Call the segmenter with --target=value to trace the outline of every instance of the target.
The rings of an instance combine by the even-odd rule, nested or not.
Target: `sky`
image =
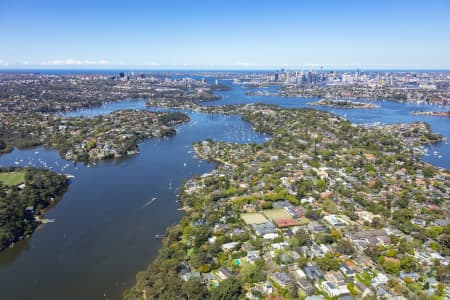
[[[249,69],[304,68],[349,69],[355,68],[376,69],[450,69],[450,0],[408,1],[404,0],[350,1],[256,0],[189,0],[106,1],[100,0],[0,0],[0,68],[139,68],[162,69],[170,68],[201,69]]]

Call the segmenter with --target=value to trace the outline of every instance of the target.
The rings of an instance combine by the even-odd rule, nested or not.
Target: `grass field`
[[[281,209],[268,209],[263,211],[263,213],[267,218],[271,220],[284,219],[292,219],[291,215],[285,210],[280,208]]]
[[[25,171],[20,171],[18,172],[14,172],[0,173],[0,182],[1,182],[5,185],[11,186],[20,184],[24,182],[25,181],[24,176],[25,178]]]
[[[241,214],[241,218],[243,219],[245,223],[249,225],[254,224],[261,224],[266,222],[267,220],[265,216],[260,213],[248,213],[244,214]]]

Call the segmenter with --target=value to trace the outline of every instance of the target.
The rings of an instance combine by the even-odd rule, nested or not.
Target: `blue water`
[[[46,213],[46,218],[54,218],[56,222],[41,227],[31,237],[0,253],[0,281],[1,299],[103,299],[105,294],[111,299],[119,299],[123,290],[134,283],[136,273],[145,268],[155,256],[160,245],[160,240],[155,239],[155,235],[164,233],[168,226],[179,222],[183,212],[176,210],[180,207],[176,200],[176,190],[184,179],[210,171],[215,165],[194,157],[192,143],[206,138],[239,143],[255,142],[260,143],[267,137],[253,131],[248,123],[242,121],[239,117],[190,112],[191,121],[177,127],[178,134],[170,138],[148,140],[140,145],[141,154],[122,160],[101,161],[94,166],[78,164],[61,159],[56,151],[41,147],[28,150],[16,150],[0,157],[0,166],[19,165],[33,165],[75,175],[75,179],[61,201]],[[95,109],[74,112],[69,115],[93,116],[124,108],[145,108],[144,101],[125,101],[118,103],[110,103]]]
[[[286,108],[313,108],[328,111],[344,117],[350,121],[357,124],[368,124],[378,122],[389,124],[396,123],[410,123],[419,121],[428,123],[433,131],[441,134],[450,140],[450,118],[415,115],[410,114],[414,111],[449,111],[450,107],[440,107],[435,105],[423,104],[408,104],[391,101],[375,101],[357,100],[362,102],[373,103],[381,107],[373,109],[340,109],[307,105],[307,103],[319,100],[318,98],[283,97],[275,96],[251,96],[245,95],[245,92],[254,90],[238,85],[232,84],[228,81],[219,81],[222,83],[233,87],[232,91],[219,92],[215,93],[223,98],[221,100],[201,103],[207,106],[257,103],[262,103],[276,105]],[[429,152],[429,156],[424,156],[423,160],[436,166],[450,169],[450,146],[447,141],[428,146]],[[278,86],[272,86],[268,88],[258,89],[266,92],[274,93],[278,90]],[[438,154],[434,155],[435,150]]]
[[[17,243],[15,247],[0,253],[0,290],[2,299],[103,299],[105,294],[109,299],[119,299],[122,291],[133,284],[136,272],[145,268],[155,256],[161,242],[154,238],[155,234],[162,234],[168,226],[178,222],[182,216],[176,198],[176,190],[186,178],[212,170],[215,165],[195,158],[191,146],[193,142],[209,138],[229,142],[244,143],[253,142],[260,143],[269,137],[254,132],[249,124],[234,116],[188,112],[192,121],[177,127],[177,135],[170,138],[148,140],[140,145],[141,153],[126,159],[99,162],[94,167],[62,160],[56,151],[41,147],[27,150],[16,150],[0,157],[0,165],[32,165],[75,175],[73,182],[62,200],[45,215],[49,218],[54,218],[57,222],[40,227],[28,240]],[[406,104],[387,101],[377,103],[381,108],[371,110],[357,109],[352,110],[320,108],[344,116],[354,123],[371,123],[375,122],[390,123],[424,121],[429,122],[433,130],[450,137],[450,119],[437,117],[413,116],[408,113],[417,110],[440,110],[440,108],[427,105]],[[308,107],[307,103],[318,99],[249,96],[245,96],[246,88],[233,84],[233,91],[217,92],[223,99],[204,103],[206,105],[239,104],[261,102],[289,108]],[[106,104],[97,108],[77,111],[65,114],[69,116],[83,115],[89,117],[108,113],[120,109],[146,109],[144,101],[122,101]],[[442,158],[432,155],[423,158],[438,166],[450,168],[450,151],[448,143],[440,143],[430,147],[442,154]],[[276,92],[277,87],[270,87],[267,91]],[[205,78],[211,82],[216,78]],[[222,82],[230,85],[230,81]]]

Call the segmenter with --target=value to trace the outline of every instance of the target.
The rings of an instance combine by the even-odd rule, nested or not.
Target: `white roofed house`
[[[329,216],[324,216],[324,219],[333,227],[338,229],[344,227],[348,225],[348,224],[346,221],[339,217],[335,215],[327,215]]]
[[[224,252],[229,252],[234,250],[239,244],[239,242],[229,242],[231,243],[226,243],[221,246],[223,247],[221,247]]]
[[[333,283],[329,281],[323,281],[321,284],[322,287],[327,294],[331,297],[337,297],[341,295],[347,294],[351,293],[350,292],[346,286],[337,286]]]
[[[217,270],[216,274],[221,280],[225,280],[234,276],[233,272],[232,272],[228,269],[224,267],[222,267]]]
[[[263,237],[266,240],[271,240],[277,238],[278,238],[279,235],[276,233],[266,233],[268,234],[264,234]]]
[[[180,276],[184,281],[188,281],[192,279],[200,279],[201,277],[201,276],[200,272],[196,271],[192,272],[187,272],[183,274]]]

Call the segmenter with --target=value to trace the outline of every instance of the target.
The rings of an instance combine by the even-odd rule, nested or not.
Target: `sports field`
[[[272,209],[264,210],[263,213],[267,218],[271,220],[286,219],[292,219],[291,215],[284,209],[280,208],[274,208],[276,209]]]
[[[241,214],[241,218],[243,219],[245,223],[249,225],[254,224],[260,224],[264,223],[268,221],[266,217],[263,214],[259,213],[244,213],[246,214]]]

